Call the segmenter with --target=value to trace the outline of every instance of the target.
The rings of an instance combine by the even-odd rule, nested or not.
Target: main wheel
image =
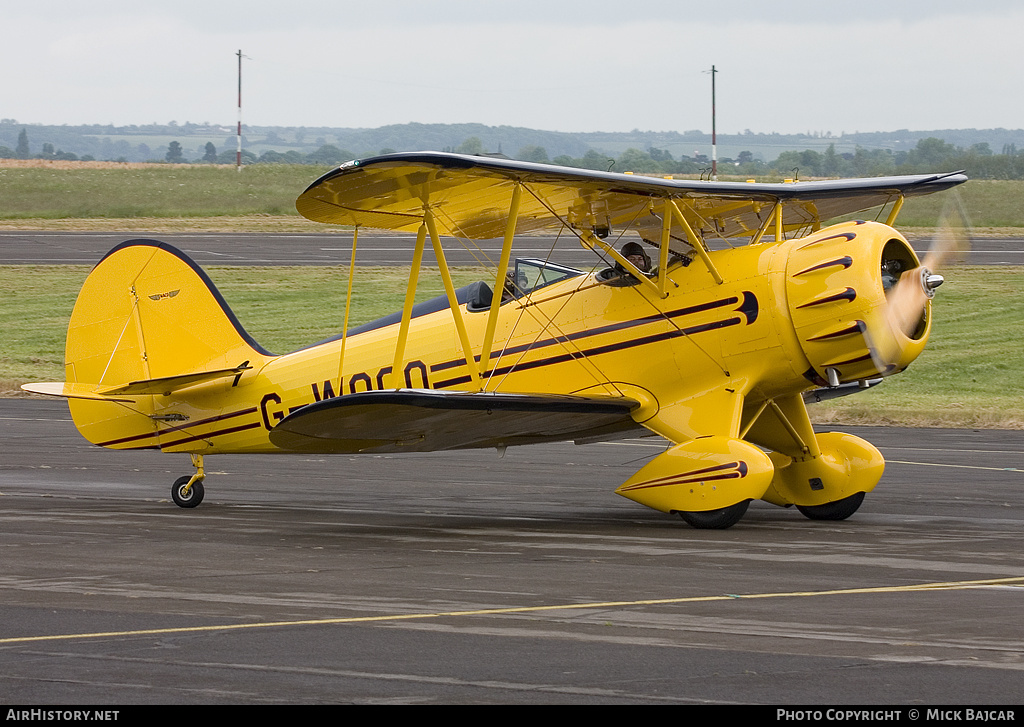
[[[737,523],[745,513],[748,508],[750,500],[746,500],[728,507],[707,511],[678,511],[683,520],[693,527],[699,529],[726,529]]]
[[[202,502],[204,495],[204,489],[201,481],[196,482],[185,492],[185,487],[191,479],[191,476],[183,476],[175,481],[172,487],[171,492],[172,499],[177,506],[184,508],[193,508],[197,506]]]
[[[806,517],[813,520],[843,520],[854,514],[860,507],[866,495],[863,491],[842,499],[821,505],[811,506],[803,506],[797,505],[797,509]]]

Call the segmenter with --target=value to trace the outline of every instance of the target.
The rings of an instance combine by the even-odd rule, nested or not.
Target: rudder
[[[65,353],[66,383],[63,395],[70,397],[71,414],[81,434],[94,443],[119,448],[153,446],[156,424],[150,417],[153,411],[153,395],[161,387],[181,389],[206,380],[190,381],[188,375],[212,372],[208,379],[224,378],[226,371],[243,365],[259,368],[271,355],[246,333],[210,279],[198,265],[175,247],[155,240],[129,240],[110,251],[94,268],[81,289],[69,323]],[[74,392],[96,393],[78,397]]]

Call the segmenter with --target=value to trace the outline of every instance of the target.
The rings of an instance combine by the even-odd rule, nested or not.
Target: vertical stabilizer
[[[132,240],[115,247],[93,269],[79,294],[69,324],[65,353],[66,383],[60,395],[68,396],[72,415],[80,432],[93,443],[120,448],[155,447],[157,424],[152,417],[155,395],[236,375],[241,369],[258,368],[271,356],[245,332],[207,275],[188,257],[168,244],[152,240]]]

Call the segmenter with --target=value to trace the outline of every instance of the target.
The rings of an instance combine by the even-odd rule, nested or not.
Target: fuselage
[[[478,381],[471,376],[449,309],[412,319],[399,386],[410,388],[634,397],[642,403],[635,420],[676,442],[714,432],[735,436],[737,407],[756,407],[761,401],[811,388],[816,382],[806,374],[811,367],[795,334],[787,290],[787,264],[794,248],[806,247],[808,238],[716,251],[712,256],[725,281],[718,285],[701,262],[670,265],[668,295],[663,299],[644,285],[616,287],[600,283],[593,273],[583,273],[531,291],[501,305],[488,365]],[[269,431],[290,413],[322,399],[356,392],[397,388],[391,375],[398,323],[265,359],[239,377],[153,397],[153,412],[162,419],[158,443],[162,450],[212,454],[226,452],[281,452],[268,438]],[[486,325],[487,311],[472,312],[461,306],[470,341],[479,346]],[[885,227],[883,235],[897,234]]]
[[[634,420],[675,443],[711,434],[734,437],[766,402],[792,396],[822,383],[826,367],[833,366],[847,382],[870,374],[871,357],[860,332],[885,297],[879,279],[879,251],[893,240],[910,249],[894,229],[875,223],[845,223],[802,238],[714,251],[712,258],[724,282],[718,284],[701,261],[670,263],[665,298],[645,285],[614,286],[602,283],[594,272],[582,273],[528,291],[501,304],[488,362],[476,379],[469,367],[449,308],[411,319],[400,373],[392,377],[398,322],[277,356],[250,351],[248,369],[238,375],[135,400],[138,412],[111,437],[104,428],[82,433],[99,445],[122,449],[158,447],[164,451],[210,454],[236,452],[283,453],[267,436],[289,414],[323,399],[359,392],[399,388],[620,397],[640,401]],[[460,307],[477,364],[489,313]],[[116,405],[71,401],[76,420],[97,419],[92,409]]]

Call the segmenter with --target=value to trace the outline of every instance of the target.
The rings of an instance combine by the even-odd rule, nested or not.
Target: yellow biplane
[[[348,162],[315,181],[297,200],[298,212],[314,221],[353,226],[353,267],[360,227],[417,232],[403,311],[286,355],[268,353],[244,331],[207,275],[182,252],[153,239],[124,242],[100,260],[82,287],[70,321],[66,347],[66,382],[25,385],[27,391],[68,397],[74,422],[84,438],[102,447],[190,453],[195,471],[173,483],[173,501],[192,508],[203,499],[204,456],[222,453],[385,453],[504,447],[554,441],[589,442],[654,433],[668,440],[668,447],[617,489],[617,493],[702,528],[726,528],[738,521],[753,498],[797,508],[813,520],[850,517],[882,475],[885,460],[871,444],[850,434],[813,432],[804,401],[851,393],[904,368],[922,351],[930,331],[930,299],[941,278],[928,271],[893,224],[905,197],[941,192],[967,180],[961,173],[775,184],[698,182],[599,172],[464,155],[427,152],[401,153]],[[454,289],[444,251],[454,243],[472,247],[481,239],[503,240],[492,280]],[[549,259],[512,259],[515,235],[556,228],[560,232]],[[441,272],[446,295],[414,306],[414,298],[428,240]],[[593,249],[596,269],[581,271],[558,263],[560,244]],[[821,222],[877,206],[886,221],[853,221],[822,228]]]

